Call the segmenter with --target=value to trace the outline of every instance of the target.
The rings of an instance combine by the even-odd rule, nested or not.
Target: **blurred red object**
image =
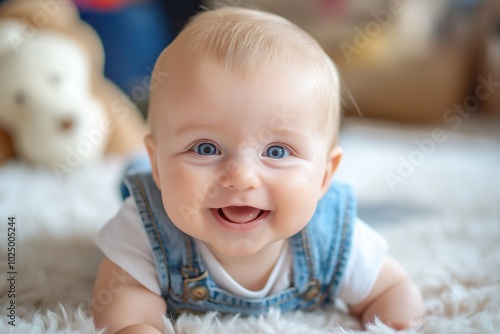
[[[111,10],[119,8],[132,1],[122,0],[74,0],[74,3],[80,8],[89,8],[101,10]]]
[[[343,17],[349,14],[349,5],[347,0],[317,0],[314,5],[316,13],[319,17],[328,17],[330,18]]]

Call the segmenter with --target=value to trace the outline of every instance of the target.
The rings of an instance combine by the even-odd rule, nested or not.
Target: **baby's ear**
[[[149,134],[145,136],[144,141],[148,154],[150,160],[151,170],[152,176],[158,188],[160,189],[160,180],[158,170],[156,150],[156,143],[152,134]]]
[[[324,176],[321,187],[320,197],[321,199],[328,190],[330,186],[331,181],[334,174],[341,161],[343,152],[341,147],[335,145],[330,151],[328,155],[325,170]]]

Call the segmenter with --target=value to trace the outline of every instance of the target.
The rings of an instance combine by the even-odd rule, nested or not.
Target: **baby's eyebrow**
[[[299,139],[305,141],[309,141],[311,137],[306,135],[306,134],[293,130],[291,130],[287,128],[273,128],[271,130],[274,135],[277,135],[285,137],[299,137]]]
[[[255,134],[258,136],[265,132],[267,133],[271,133],[273,139],[285,141],[292,138],[296,141],[300,141],[305,143],[311,141],[311,136],[296,130],[294,130],[284,127],[273,127],[263,127],[259,134]],[[214,131],[221,130],[220,124],[212,123],[206,123],[192,122],[182,126],[182,127],[174,132],[174,136],[181,136],[187,134],[191,132],[202,131]]]
[[[216,124],[210,124],[192,123],[188,123],[176,131],[175,131],[174,135],[183,135],[183,134],[199,130],[214,130],[219,128],[221,127]]]

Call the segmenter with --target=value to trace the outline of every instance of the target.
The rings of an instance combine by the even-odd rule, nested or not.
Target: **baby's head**
[[[332,147],[336,145],[340,114],[340,80],[334,64],[325,52],[313,38],[291,22],[279,16],[254,10],[230,7],[202,13],[195,16],[174,41],[159,57],[155,70],[170,74],[183,75],[176,71],[175,58],[192,57],[210,59],[219,65],[222,70],[240,80],[255,81],[284,74],[302,77],[305,83],[310,81],[312,92],[311,98],[317,102],[317,108],[310,116],[318,118],[320,124],[319,128]],[[163,94],[162,90],[157,88],[151,90],[152,106],[149,117],[151,125],[156,114],[155,96]]]
[[[162,192],[162,201],[166,211],[173,223],[186,233],[207,242],[219,254],[251,254],[276,241],[286,239],[304,227],[312,216],[318,201],[328,189],[331,178],[340,160],[341,150],[336,146],[340,109],[340,91],[338,74],[331,60],[315,41],[298,27],[278,16],[253,10],[234,8],[225,8],[198,14],[159,57],[153,76],[148,120],[151,132],[145,139],[151,161],[153,178]]]

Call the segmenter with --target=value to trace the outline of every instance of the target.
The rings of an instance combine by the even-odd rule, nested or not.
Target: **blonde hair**
[[[271,71],[288,65],[291,71],[308,74],[315,82],[315,93],[321,113],[320,126],[328,137],[332,148],[336,143],[337,139],[341,105],[339,76],[333,62],[315,40],[304,31],[289,21],[279,16],[255,10],[233,7],[225,7],[219,9],[203,12],[194,16],[181,32],[176,40],[187,40],[182,47],[183,54],[201,54],[214,59],[222,65],[228,72],[244,78],[254,78],[269,75]]]

